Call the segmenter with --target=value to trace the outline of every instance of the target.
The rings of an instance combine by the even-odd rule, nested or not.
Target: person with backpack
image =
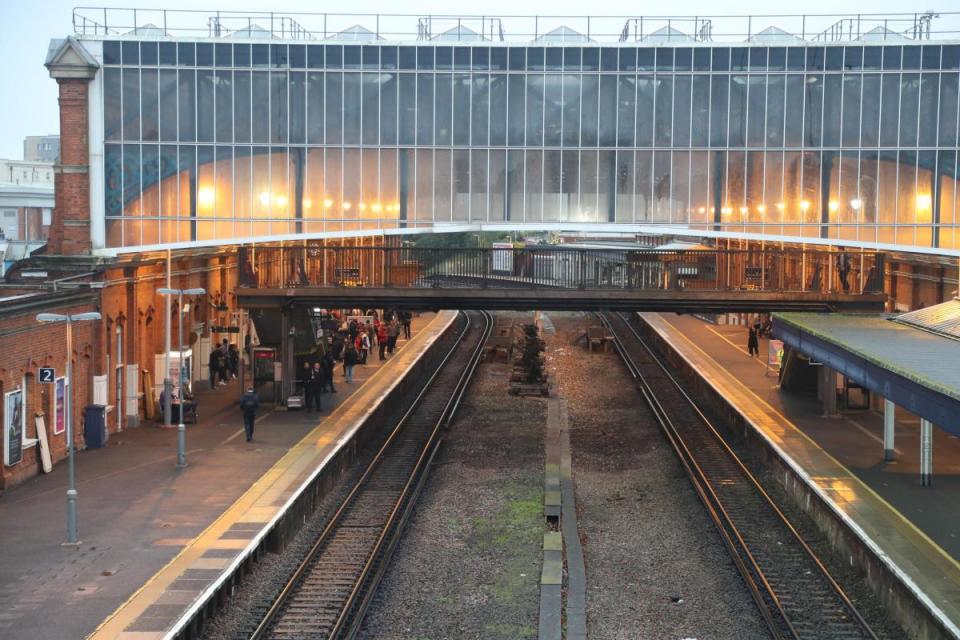
[[[243,415],[245,433],[247,443],[252,441],[257,410],[259,407],[259,399],[252,386],[248,386],[246,393],[241,397],[240,405]]]
[[[357,338],[358,344],[359,364],[364,365],[367,363],[367,359],[370,349],[370,339],[367,332],[363,330]]]

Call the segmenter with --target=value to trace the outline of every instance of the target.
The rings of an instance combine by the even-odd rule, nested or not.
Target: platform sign
[[[4,465],[11,466],[18,464],[22,459],[23,411],[23,398],[22,389],[4,394]]]
[[[497,273],[512,273],[513,269],[513,251],[514,245],[510,242],[495,242],[491,244],[492,252],[492,270]]]
[[[53,384],[55,381],[55,369],[52,367],[40,367],[38,370],[38,382],[46,384]]]

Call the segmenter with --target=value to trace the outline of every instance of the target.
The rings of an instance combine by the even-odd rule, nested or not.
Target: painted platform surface
[[[258,417],[254,442],[246,444],[237,403],[241,391],[236,381],[212,391],[199,382],[195,391],[201,410],[199,424],[187,426],[187,469],[176,469],[176,431],[145,426],[112,434],[105,448],[78,452],[77,483],[79,494],[79,533],[83,544],[78,548],[60,547],[66,535],[65,498],[67,464],[58,463],[50,474],[38,476],[0,496],[0,638],[84,638],[185,548],[308,434],[330,422],[331,411],[337,404],[354,404],[355,395],[382,365],[375,352],[367,365],[355,368],[355,384],[346,386],[339,366],[335,376],[337,394],[323,394],[323,415],[298,411],[271,411],[267,404]],[[396,362],[432,321],[433,313],[412,318],[413,341],[400,340],[397,354],[385,363]],[[24,455],[35,455],[34,449],[26,449]],[[196,573],[201,580],[210,573]]]
[[[188,618],[206,602],[206,598],[255,550],[258,544],[305,486],[353,436],[375,407],[399,381],[403,372],[422,356],[456,317],[456,312],[441,312],[431,323],[382,366],[352,396],[297,443],[203,532],[187,544],[179,554],[157,573],[90,636],[90,640],[150,640],[163,638],[183,620]]]
[[[730,402],[819,495],[825,497],[839,515],[927,605],[954,633],[960,636],[960,564],[956,559],[960,548],[960,514],[957,487],[960,442],[940,431],[934,441],[935,478],[933,488],[920,487],[917,472],[920,445],[906,449],[907,442],[916,443],[915,428],[907,421],[898,421],[898,462],[884,465],[882,440],[878,441],[876,419],[868,414],[853,414],[840,419],[820,419],[816,398],[793,397],[776,389],[776,377],[767,375],[762,359],[750,358],[746,351],[746,332],[742,327],[714,326],[693,317],[646,313],[640,315],[678,351],[702,377]],[[766,357],[766,345],[761,346],[761,354]]]

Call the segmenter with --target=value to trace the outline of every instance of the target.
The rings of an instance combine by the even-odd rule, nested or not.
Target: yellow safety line
[[[909,528],[934,549],[956,569],[960,572],[960,563],[949,554],[911,521],[862,480],[848,469],[831,454],[823,448],[782,413],[756,394],[752,389],[745,385],[740,385],[740,388],[745,390],[772,413],[782,419],[785,423],[849,475],[851,479],[902,520]],[[665,330],[679,336],[687,343],[698,351],[728,377],[732,377],[729,372],[706,352],[668,321],[662,318],[662,314],[656,313],[669,328]],[[822,489],[829,491],[829,487],[825,487],[817,483]],[[811,476],[811,480],[816,483],[815,479]],[[642,315],[654,315],[646,313]]]
[[[135,600],[146,590],[161,581],[161,576],[185,555],[192,550],[197,541],[216,529],[218,524],[228,516],[240,503],[249,502],[251,508],[255,501],[254,490],[260,487],[265,478],[280,474],[281,470],[290,464],[289,458],[299,457],[298,449],[316,442],[319,430],[338,414],[345,413],[349,406],[349,401],[382,374],[389,368],[381,365],[370,377],[346,396],[337,409],[308,433],[298,442],[267,471],[253,482],[247,490],[228,507],[207,527],[141,586],[109,615],[87,636],[85,640],[93,640],[103,630],[121,616],[123,610]],[[407,346],[422,336],[424,341],[429,334],[426,329],[445,316],[442,312],[436,315],[426,327],[407,342]],[[124,628],[146,610],[149,604],[124,624]]]

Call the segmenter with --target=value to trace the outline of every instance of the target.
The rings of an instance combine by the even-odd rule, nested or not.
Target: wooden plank
[[[42,466],[44,473],[50,473],[52,469],[51,455],[48,442],[44,418],[42,411],[35,414],[35,423],[40,449]]]

